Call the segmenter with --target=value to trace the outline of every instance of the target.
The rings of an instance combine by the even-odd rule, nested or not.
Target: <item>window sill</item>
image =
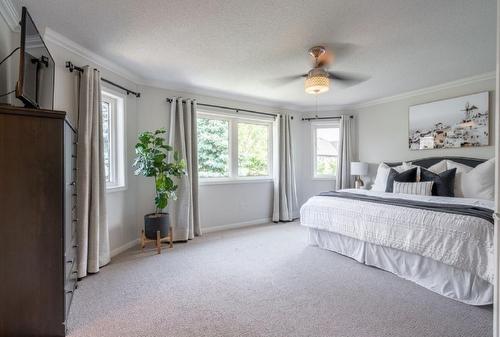
[[[332,176],[333,177],[327,176],[325,177],[312,177],[312,180],[323,181],[336,181],[336,177]]]
[[[106,187],[105,191],[106,193],[110,193],[121,192],[127,190],[127,186],[108,186],[110,187]]]
[[[273,182],[273,178],[250,178],[246,179],[242,178],[243,179],[236,179],[214,180],[213,181],[207,180],[200,180],[199,183],[200,186],[207,185],[217,185],[238,184],[252,184],[265,183],[269,183]]]

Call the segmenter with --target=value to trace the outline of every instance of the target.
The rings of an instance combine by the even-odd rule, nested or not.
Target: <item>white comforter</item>
[[[337,233],[368,242],[397,249],[431,258],[435,260],[472,273],[493,284],[494,278],[493,224],[485,220],[470,216],[453,214],[347,199],[324,196],[316,196],[309,199],[301,208],[301,224],[308,227]],[[350,189],[343,191],[379,196],[386,198],[401,198],[440,203],[465,204],[494,209],[493,201],[474,199],[408,195]]]

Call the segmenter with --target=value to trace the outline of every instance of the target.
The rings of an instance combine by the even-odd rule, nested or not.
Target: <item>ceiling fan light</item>
[[[305,82],[305,92],[309,94],[313,94],[317,95],[328,91],[330,82],[329,77],[324,75],[325,74],[309,74],[306,79]]]

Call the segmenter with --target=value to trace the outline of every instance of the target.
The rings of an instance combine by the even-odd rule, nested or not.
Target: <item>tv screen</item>
[[[23,101],[26,106],[34,108],[53,109],[54,93],[54,80],[55,64],[51,55],[26,8],[22,8],[21,29],[20,62],[18,83],[16,89],[16,97]]]

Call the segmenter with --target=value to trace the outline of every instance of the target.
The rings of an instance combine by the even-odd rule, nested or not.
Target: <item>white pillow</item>
[[[447,170],[448,170],[447,165],[447,161],[445,160],[443,160],[433,165],[426,169],[434,173],[438,174],[442,173]]]
[[[455,182],[455,186],[454,191],[455,197],[464,197],[464,194],[462,186],[462,177],[473,169],[473,167],[472,167],[449,160],[446,160],[447,165],[447,169],[451,169],[456,168]]]
[[[461,197],[494,200],[495,172],[495,162],[493,158],[473,168],[466,165],[447,160],[447,168],[450,169],[457,168],[455,179],[455,197]]]
[[[384,163],[380,163],[378,168],[376,177],[371,189],[371,190],[375,191],[384,192],[386,191],[387,181],[391,168],[395,169],[398,172],[402,172],[417,166],[412,165],[411,162],[404,162],[400,165],[395,167],[390,167]]]

